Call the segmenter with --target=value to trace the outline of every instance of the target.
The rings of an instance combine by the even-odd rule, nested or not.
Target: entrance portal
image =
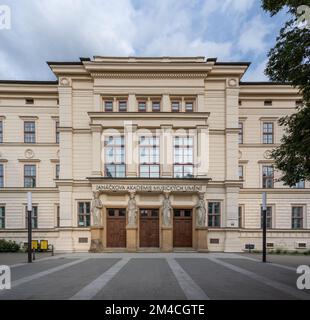
[[[124,208],[118,209],[114,209],[108,208],[107,211],[107,247],[120,247],[125,248],[126,246],[126,209]]]
[[[174,209],[173,228],[173,246],[176,247],[192,247],[192,210],[190,209]]]
[[[140,219],[139,231],[140,243],[140,247],[159,247],[159,210],[157,209],[140,209],[140,215],[139,213]]]

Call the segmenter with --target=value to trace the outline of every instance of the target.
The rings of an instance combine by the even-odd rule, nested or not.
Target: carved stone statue
[[[135,198],[135,193],[133,192],[130,193],[130,198],[128,202],[128,225],[131,226],[136,226],[137,216],[137,206]]]
[[[165,197],[163,201],[163,225],[166,226],[171,226],[171,224],[172,208],[171,203],[169,197],[169,193],[165,193],[164,195]]]
[[[205,227],[206,219],[206,210],[204,198],[204,193],[199,193],[199,198],[197,203],[195,207],[196,211],[196,225],[199,227]]]
[[[93,199],[91,204],[92,208],[91,207],[93,221],[93,225],[96,226],[101,226],[102,224],[101,214],[101,210],[103,206],[101,201],[99,198],[99,192],[93,192],[94,199]]]

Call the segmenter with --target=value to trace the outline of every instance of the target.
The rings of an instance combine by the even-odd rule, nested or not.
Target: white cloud
[[[241,35],[238,42],[238,46],[239,50],[243,53],[249,53],[257,55],[258,54],[266,51],[267,46],[267,42],[266,37],[271,31],[271,26],[265,23],[260,16],[256,16],[251,20],[243,26],[243,30],[245,30]]]
[[[267,63],[267,60],[265,60],[261,62],[254,67],[251,66],[245,75],[242,80],[245,81],[268,81],[268,80],[267,76],[264,75],[264,71],[266,67]]]

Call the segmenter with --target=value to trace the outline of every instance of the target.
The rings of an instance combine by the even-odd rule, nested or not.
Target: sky
[[[264,81],[268,80],[264,74],[268,50],[272,48],[281,27],[287,19],[286,12],[281,12],[273,18],[261,9],[261,0],[0,0],[0,5],[8,5],[11,11],[11,29],[0,29],[0,79],[29,80],[54,80],[55,78],[45,61],[78,61],[80,57],[106,56],[194,56],[217,57],[219,61],[250,61],[252,64],[242,81]],[[3,15],[0,10],[0,20]]]

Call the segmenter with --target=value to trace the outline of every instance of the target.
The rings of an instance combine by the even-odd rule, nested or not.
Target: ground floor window
[[[78,205],[78,226],[81,227],[89,227],[90,225],[90,202],[79,202]]]
[[[211,227],[220,227],[221,211],[221,209],[220,202],[209,202],[208,205],[208,226]]]
[[[293,206],[292,209],[292,229],[302,229],[303,227],[303,207],[301,206]]]
[[[0,229],[5,229],[5,206],[0,206]]]
[[[31,215],[32,221],[32,227],[33,229],[37,229],[38,227],[38,208],[37,206],[33,206],[32,209]],[[25,213],[26,219],[25,224],[26,222],[26,228],[28,228],[28,214],[27,205],[25,208],[26,215]]]
[[[267,206],[266,217],[266,223],[267,229],[271,229],[272,227],[272,208],[271,206]],[[263,209],[261,206],[261,228],[263,228]]]

